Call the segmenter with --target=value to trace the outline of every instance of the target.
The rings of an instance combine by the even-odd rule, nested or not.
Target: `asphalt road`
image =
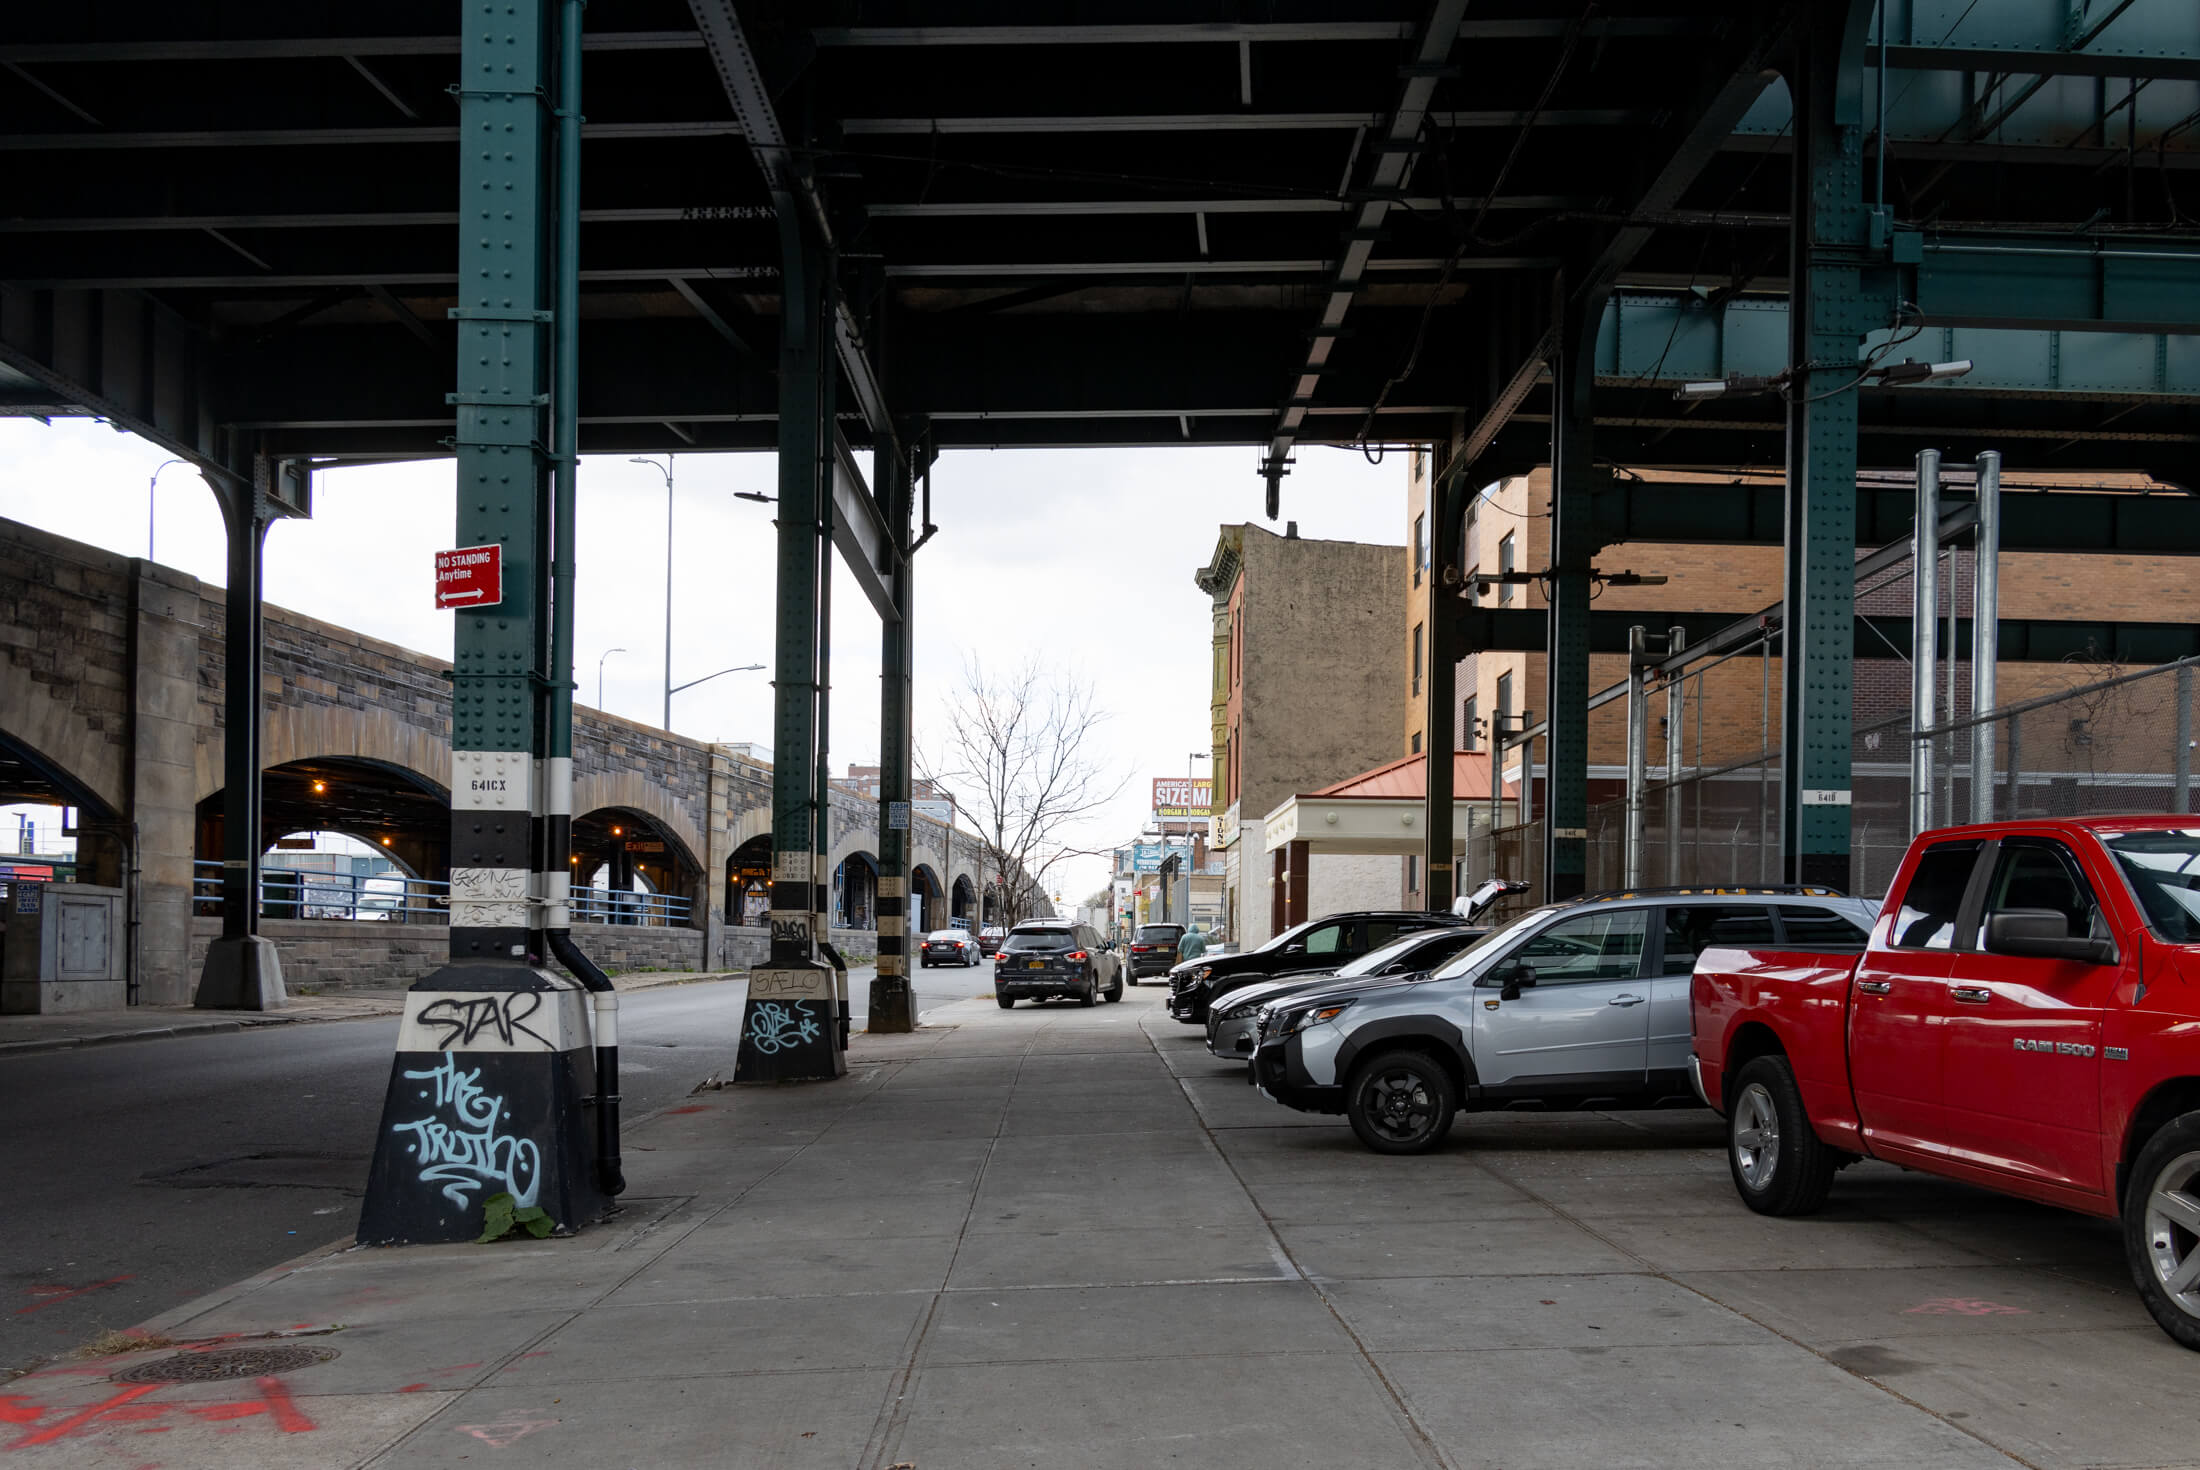
[[[43,1053],[0,1061],[0,1111],[12,1141],[0,1188],[0,1380],[108,1330],[126,1326],[353,1232],[388,1074],[397,1023],[395,1018],[294,1026]],[[622,999],[621,1091],[629,1118],[676,1103],[712,1072],[732,1074],[743,981],[652,988]],[[991,968],[919,971],[919,1010],[990,991]],[[851,996],[860,1007],[871,975],[851,974]]]

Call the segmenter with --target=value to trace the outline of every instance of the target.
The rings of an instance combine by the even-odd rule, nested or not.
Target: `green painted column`
[[[909,553],[915,465],[898,454],[883,450],[875,459],[881,501],[890,535],[902,552],[894,586],[897,617],[882,623],[880,732],[878,950],[876,977],[871,984],[867,1029],[874,1032],[911,1032],[915,1026],[915,1008],[910,972],[916,937],[908,932],[908,889],[913,829],[913,635],[913,555]],[[919,434],[904,433],[902,442],[914,446],[922,442]]]
[[[557,0],[479,0],[461,9],[456,306],[455,548],[494,548],[501,562],[500,598],[456,608],[453,650],[449,961],[408,991],[357,1237],[369,1244],[456,1242],[479,1234],[489,1196],[541,1209],[567,1234],[603,1214],[616,1183],[615,1131],[590,1127],[616,1105],[597,1060],[617,1043],[581,982],[549,968],[545,908],[564,897],[548,881],[552,727],[568,690],[552,679],[553,418],[551,405],[557,200],[552,164]],[[577,10],[564,46],[578,48]]]
[[[1850,872],[1858,351],[1864,332],[1884,319],[1864,291],[1867,220],[1863,189],[1862,47],[1871,6],[1860,4],[1817,18],[1788,74],[1796,120],[1789,346],[1794,375],[1789,389],[1785,524],[1781,794],[1782,873],[1785,880],[1848,887]]]
[[[832,334],[834,306],[833,261],[796,220],[782,216],[782,299],[779,400],[776,626],[770,960],[751,972],[735,1075],[738,1083],[830,1078],[845,1073],[842,1028],[846,1013],[835,970],[819,949],[828,940],[830,871],[826,768],[822,759],[827,716],[836,375]]]
[[[1457,890],[1454,851],[1454,763],[1451,755],[1457,744],[1456,672],[1460,643],[1456,628],[1456,585],[1446,583],[1446,572],[1457,568],[1464,511],[1463,479],[1446,446],[1432,454],[1427,509],[1431,534],[1429,578],[1430,603],[1426,626],[1425,716],[1424,883],[1425,907],[1432,912],[1448,911]]]
[[[1591,575],[1596,547],[1591,513],[1597,493],[1609,485],[1610,472],[1595,461],[1593,423],[1594,339],[1598,310],[1569,305],[1561,310],[1560,348],[1553,361],[1552,516],[1548,618],[1546,704],[1548,722],[1545,832],[1545,902],[1579,895],[1586,886],[1588,723]]]

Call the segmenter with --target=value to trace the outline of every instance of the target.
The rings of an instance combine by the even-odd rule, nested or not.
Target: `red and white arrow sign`
[[[436,605],[439,609],[494,606],[503,600],[501,572],[501,545],[489,545],[436,552]]]

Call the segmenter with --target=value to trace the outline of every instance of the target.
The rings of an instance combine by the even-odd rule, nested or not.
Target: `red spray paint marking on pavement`
[[[1904,1310],[1904,1314],[1982,1316],[1996,1315],[2030,1315],[2028,1309],[1996,1303],[1980,1299],[1954,1298],[1931,1299]]]
[[[314,1422],[297,1407],[286,1386],[278,1377],[260,1377],[255,1382],[263,1398],[258,1403],[250,1400],[204,1406],[182,1405],[184,1412],[209,1422],[241,1419],[264,1413],[272,1418],[277,1429],[285,1433],[311,1432],[316,1428]]]
[[[35,1299],[30,1305],[17,1309],[15,1315],[26,1315],[105,1287],[116,1285],[134,1278],[128,1273],[73,1288],[47,1283],[35,1284],[28,1288],[28,1294]]]
[[[102,1416],[159,1390],[161,1385],[132,1385],[124,1388],[111,1398],[68,1417],[47,1428],[21,1437],[5,1447],[11,1450],[19,1450],[57,1441],[86,1427]]]
[[[398,1392],[407,1394],[428,1391],[431,1387],[430,1383],[422,1382],[415,1383],[406,1385],[400,1388]]]
[[[675,1116],[707,1112],[714,1110],[706,1105],[691,1105],[667,1110],[664,1116]]]

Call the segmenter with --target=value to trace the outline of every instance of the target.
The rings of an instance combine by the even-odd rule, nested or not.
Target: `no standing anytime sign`
[[[501,545],[488,545],[436,552],[436,605],[438,609],[494,606],[503,600],[501,581]]]

